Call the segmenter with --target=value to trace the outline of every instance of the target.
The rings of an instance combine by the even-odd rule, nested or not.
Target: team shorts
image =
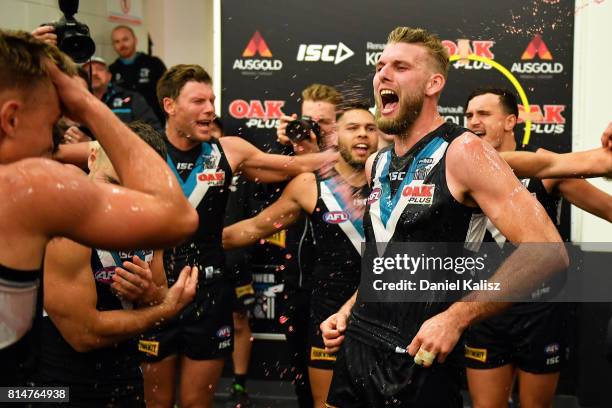
[[[153,362],[160,361],[169,356],[178,354],[183,355],[193,360],[208,360],[224,358],[230,355],[233,350],[233,321],[231,305],[234,299],[234,290],[229,281],[223,279],[213,283],[199,286],[195,299],[176,317],[168,322],[153,329],[142,335],[137,347],[146,361]]]
[[[568,310],[565,303],[547,303],[535,311],[522,313],[517,313],[511,309],[507,312],[491,318],[468,329],[465,340],[465,360],[467,368],[480,369],[488,369],[495,368],[508,364],[513,364],[522,370],[537,374],[551,373],[560,371],[569,357],[568,324]]]

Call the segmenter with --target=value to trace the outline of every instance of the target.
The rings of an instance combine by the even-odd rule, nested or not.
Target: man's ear
[[[2,132],[2,137],[15,137],[17,130],[19,122],[19,118],[18,118],[20,111],[23,107],[22,103],[14,99],[9,99],[4,102],[0,107],[0,128]]]
[[[441,92],[445,84],[445,79],[443,75],[439,73],[433,73],[430,77],[426,84],[425,93],[427,96],[431,96]]]
[[[514,128],[517,122],[517,116],[513,114],[511,114],[506,116],[504,124],[504,130],[507,131],[512,131]]]
[[[164,97],[162,101],[163,107],[168,116],[173,116],[175,113],[175,102],[172,98],[166,97]]]

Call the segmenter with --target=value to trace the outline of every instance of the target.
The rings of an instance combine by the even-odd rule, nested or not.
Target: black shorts
[[[224,279],[211,284],[199,286],[195,299],[176,317],[166,324],[161,325],[142,335],[138,345],[139,350],[146,361],[154,362],[159,361],[169,356],[178,354],[183,355],[193,360],[208,360],[224,358],[230,355],[233,350],[233,331],[232,304],[234,296],[232,285]]]
[[[343,345],[338,353],[330,389],[327,399],[327,407],[356,408],[389,407],[424,408],[463,408],[460,391],[460,367],[443,364],[435,364],[427,369],[413,364],[413,358],[406,354],[399,354],[370,346],[352,338],[347,334]]]
[[[309,349],[308,366],[310,367],[329,370],[333,370],[336,359],[336,354],[332,354],[326,353],[320,328],[320,324],[331,315],[337,312],[339,307],[331,307],[321,302],[320,300],[313,297],[311,305],[308,332],[308,345]]]
[[[256,302],[255,291],[252,282],[248,283],[234,287],[234,291],[233,312],[244,315],[251,315]]]
[[[565,304],[557,303],[546,303],[535,312],[517,313],[512,309],[505,313],[491,318],[468,329],[465,340],[465,359],[467,368],[480,369],[487,369],[499,367],[508,364],[513,364],[522,370],[537,374],[559,372],[569,358],[568,326],[568,310]]]

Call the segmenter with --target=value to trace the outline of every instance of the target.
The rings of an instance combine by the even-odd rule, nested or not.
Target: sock
[[[234,374],[233,388],[237,391],[246,391],[246,385],[247,375],[245,374]]]

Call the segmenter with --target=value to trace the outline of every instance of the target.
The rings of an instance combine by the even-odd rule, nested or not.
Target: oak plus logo
[[[300,62],[329,62],[338,65],[351,57],[355,54],[350,48],[340,41],[338,44],[300,44],[297,55],[296,60]]]
[[[228,107],[229,113],[233,118],[246,121],[245,124],[247,128],[268,129],[272,129],[279,126],[280,118],[283,114],[282,109],[285,103],[283,100],[248,100],[239,99],[231,102]]]
[[[562,113],[566,110],[566,105],[530,105],[530,110],[529,115],[524,109],[523,105],[519,104],[519,123],[522,123],[527,115],[528,114],[532,121],[531,128],[531,132],[538,134],[560,134],[564,133],[566,120]]]
[[[460,55],[460,56],[473,54],[481,57],[485,57],[489,59],[494,59],[495,55],[491,49],[494,46],[495,42],[491,40],[476,40],[460,39],[455,42],[450,40],[443,40],[442,43],[447,49],[449,56]],[[455,69],[478,70],[489,70],[493,67],[485,63],[480,61],[464,60],[460,59],[452,64]]]
[[[239,58],[234,61],[233,70],[239,70],[244,75],[271,75],[274,71],[278,71],[282,69],[283,65],[282,61],[277,59],[272,59],[273,55],[269,47],[264,39],[258,31],[255,32],[247,44],[242,54],[243,58]]]
[[[530,61],[528,62],[516,62],[512,64],[511,72],[516,73],[522,78],[552,78],[554,74],[561,74],[564,70],[563,64],[559,62],[553,62],[553,56],[540,34],[535,35],[521,55],[521,61]]]

